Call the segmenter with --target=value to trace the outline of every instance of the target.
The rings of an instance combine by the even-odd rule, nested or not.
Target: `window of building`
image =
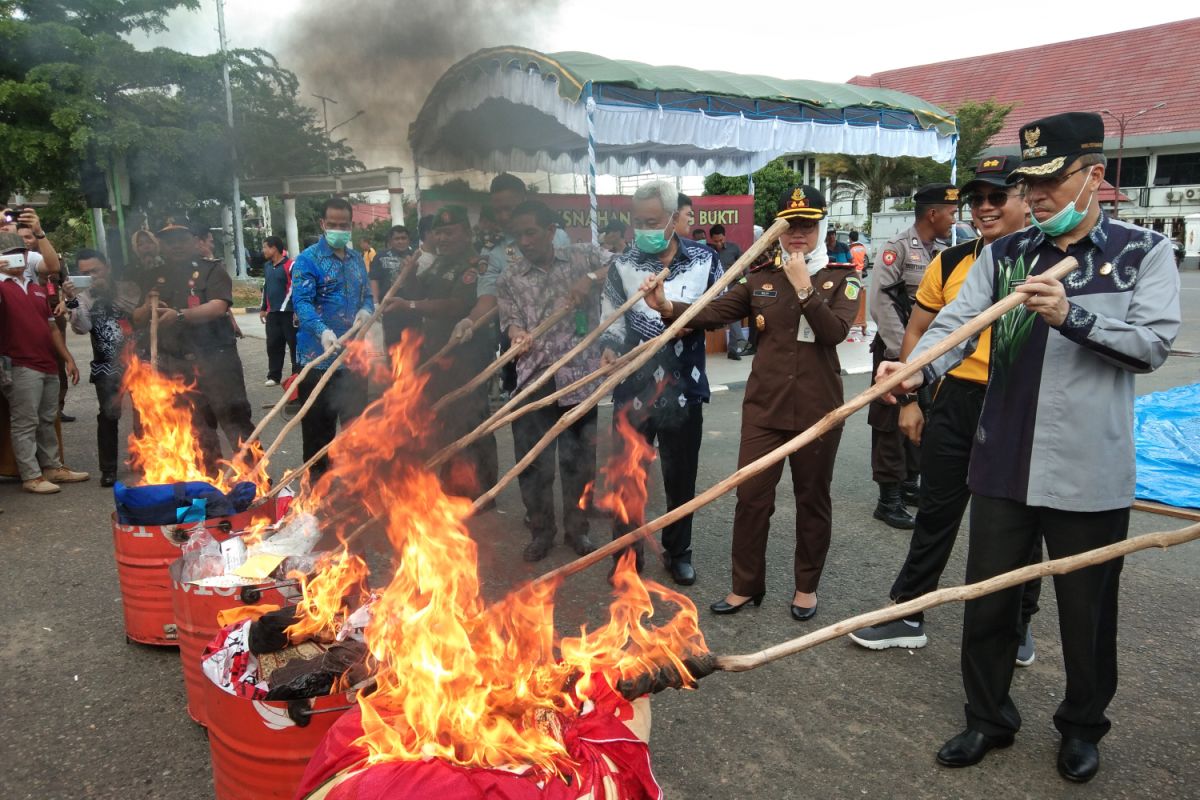
[[[1159,155],[1157,159],[1156,176],[1154,182],[1156,186],[1172,186],[1200,184],[1200,152],[1190,153]]]
[[[1146,186],[1148,175],[1148,156],[1124,156],[1121,163],[1120,185],[1124,188]],[[1117,185],[1116,177],[1117,161],[1115,157],[1110,156],[1106,167],[1105,178],[1110,184]]]

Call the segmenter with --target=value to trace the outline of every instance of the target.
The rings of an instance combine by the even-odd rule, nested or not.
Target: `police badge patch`
[[[898,255],[894,250],[884,250],[882,257],[882,261],[885,266],[890,266],[894,264]]]

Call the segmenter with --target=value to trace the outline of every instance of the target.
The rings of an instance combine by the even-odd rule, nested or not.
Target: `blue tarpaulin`
[[[1187,508],[1200,507],[1200,382],[1138,397],[1135,403],[1136,498]]]
[[[114,492],[118,521],[123,524],[169,525],[231,515],[247,508],[255,500],[256,486],[249,482],[239,482],[227,495],[206,482],[191,482],[163,485],[131,487],[117,481]]]

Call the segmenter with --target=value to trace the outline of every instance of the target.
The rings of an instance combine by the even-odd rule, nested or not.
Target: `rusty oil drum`
[[[292,800],[301,781],[308,763],[324,736],[345,711],[354,704],[354,693],[343,693],[289,702],[252,700],[229,694],[205,678],[202,692],[206,710],[216,800]]]
[[[266,509],[252,508],[233,516],[177,525],[147,525],[118,523],[115,511],[112,516],[114,548],[127,640],[156,646],[177,646],[178,639],[172,603],[169,567],[180,555],[180,549],[190,536],[206,527],[215,532],[241,529],[266,513]]]

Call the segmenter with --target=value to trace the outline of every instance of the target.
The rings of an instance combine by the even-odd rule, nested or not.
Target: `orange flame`
[[[557,734],[556,715],[579,714],[591,681],[615,683],[652,665],[672,663],[688,678],[681,659],[705,647],[694,606],[686,598],[654,583],[644,584],[629,560],[622,561],[613,577],[616,590],[608,625],[562,640],[554,629],[553,598],[557,584],[527,584],[489,607],[481,596],[476,545],[464,525],[472,510],[469,501],[447,495],[437,477],[423,467],[423,437],[429,426],[428,403],[420,397],[425,378],[415,372],[419,351],[415,337],[394,349],[393,384],[335,443],[332,466],[316,487],[324,504],[336,496],[382,510],[393,551],[392,573],[385,588],[377,593],[365,633],[376,690],[359,696],[364,735],[354,744],[366,748],[371,763],[436,757],[462,766],[495,768],[532,767],[547,775],[572,773],[576,769]],[[321,574],[304,584],[304,598],[295,630],[327,631],[345,617],[344,589],[356,593],[360,560],[344,555],[328,564],[329,577]],[[641,483],[639,507],[637,486],[622,491],[622,505],[634,519],[644,513],[646,455],[643,451],[628,463],[642,465],[625,480]],[[647,626],[654,615],[654,598],[678,607],[660,628]],[[645,443],[626,422],[630,440]]]
[[[606,465],[599,470],[604,477],[607,493],[593,499],[593,504],[598,508],[612,512],[620,522],[641,525],[644,521],[645,507],[648,499],[647,478],[647,466],[657,458],[655,448],[633,427],[628,418],[628,406],[619,412],[616,419],[616,432],[619,439],[619,446],[615,447]],[[580,506],[584,507],[588,493],[593,487],[589,484],[580,500]]]
[[[129,444],[131,464],[142,473],[145,485],[159,485],[191,481],[205,481],[224,491],[229,491],[237,482],[250,480],[255,483],[261,493],[269,487],[264,463],[259,463],[263,451],[256,441],[248,454],[237,459],[235,463],[221,462],[232,468],[229,477],[219,468],[216,475],[209,475],[205,469],[203,452],[192,426],[193,414],[188,398],[194,387],[177,378],[162,374],[135,356],[129,356],[122,387],[130,393],[133,405],[140,418],[142,435],[130,435]]]
[[[301,641],[307,638],[329,635],[344,623],[354,609],[347,606],[347,601],[356,602],[366,595],[367,564],[359,557],[343,550],[323,555],[318,562],[314,575],[311,579],[300,571],[289,572],[287,577],[298,581],[303,594],[297,608],[296,622],[284,631],[291,641]]]

